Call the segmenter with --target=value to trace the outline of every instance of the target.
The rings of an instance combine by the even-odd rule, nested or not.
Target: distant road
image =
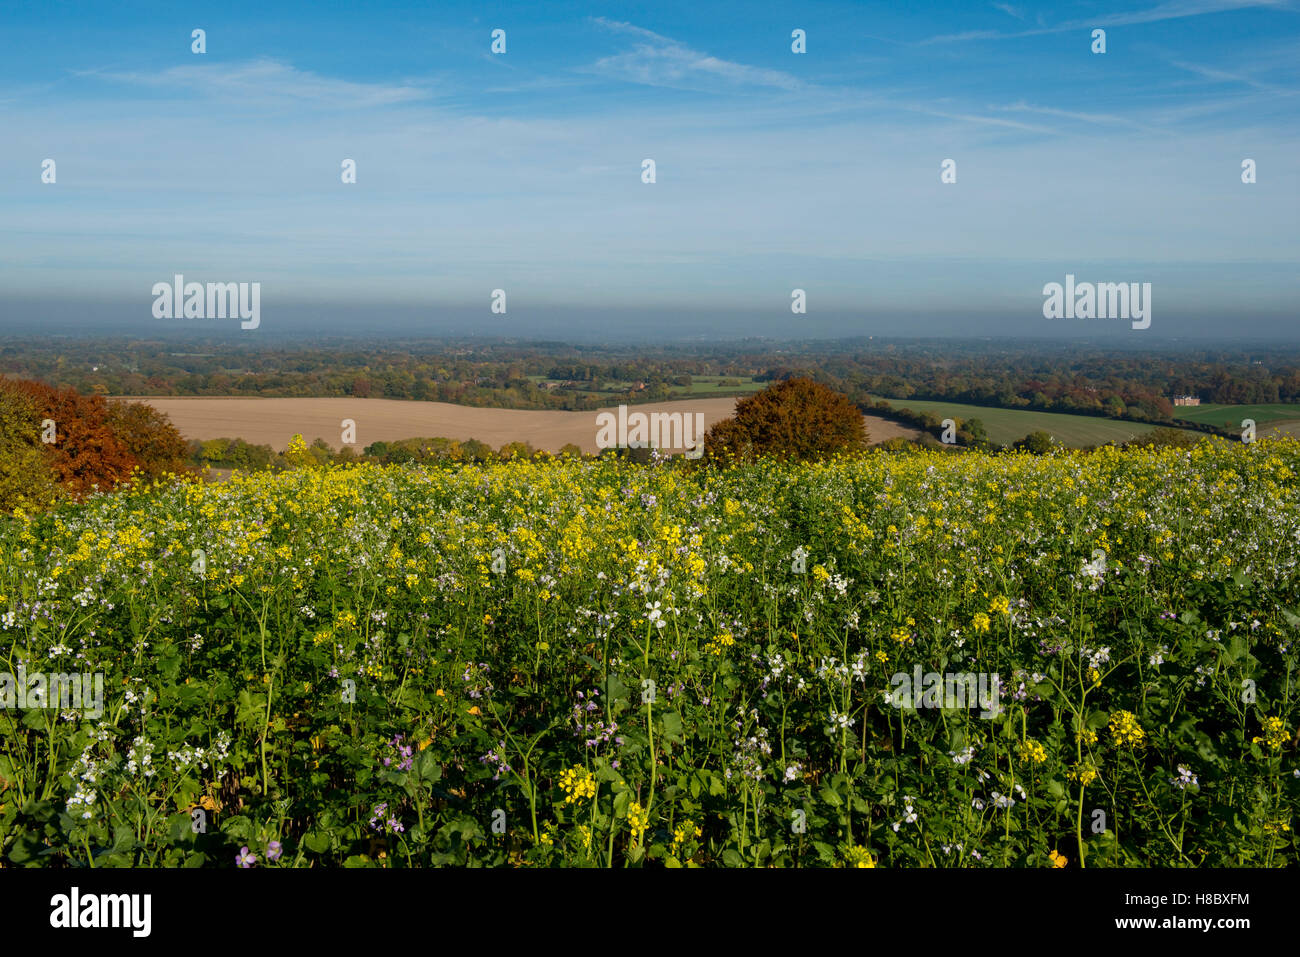
[[[536,449],[556,452],[570,442],[591,455],[597,452],[596,412],[480,408],[444,403],[389,399],[326,398],[160,397],[122,396],[116,397],[146,403],[166,415],[186,439],[237,438],[283,451],[294,434],[301,433],[309,445],[318,437],[337,450],[341,445],[341,420],[352,419],[356,424],[356,446],[359,451],[375,441],[440,437],[459,440],[476,439],[496,448],[513,441],[529,442]],[[733,413],[737,398],[700,398],[630,406],[628,411],[703,414],[706,429]],[[914,437],[917,431],[871,415],[864,417],[872,443],[899,436]]]

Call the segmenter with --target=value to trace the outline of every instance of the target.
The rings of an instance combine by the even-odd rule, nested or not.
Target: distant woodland
[[[615,403],[751,393],[769,382],[802,375],[827,385],[867,408],[877,400],[943,400],[1002,408],[1065,412],[1164,424],[1178,418],[1170,397],[1190,394],[1205,403],[1300,403],[1300,350],[1292,348],[1143,351],[1037,343],[1011,346],[987,342],[853,340],[799,345],[761,342],[675,348],[579,347],[555,343],[412,341],[372,345],[306,345],[290,348],[220,344],[46,338],[4,341],[0,348],[0,373],[93,395],[334,397],[384,398],[448,402],[471,406],[585,411]]]

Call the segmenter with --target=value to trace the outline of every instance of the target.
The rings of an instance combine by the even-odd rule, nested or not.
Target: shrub
[[[39,416],[30,398],[6,387],[0,389],[0,510],[8,514],[18,507],[29,511],[48,506],[57,496],[58,491],[50,466],[48,449],[39,439]]]
[[[739,402],[733,417],[718,423],[706,433],[704,445],[708,457],[743,459],[765,455],[801,461],[828,457],[841,452],[855,452],[865,449],[868,439],[862,413],[847,397],[809,379],[801,378],[783,381]]]
[[[1051,435],[1045,431],[1040,430],[1031,433],[1013,445],[1013,449],[1027,451],[1037,455],[1046,454],[1054,449],[1054,441]]]
[[[1200,436],[1175,428],[1160,427],[1127,443],[1125,447],[1146,448],[1193,448],[1202,440]]]
[[[185,471],[188,448],[184,439],[166,416],[145,403],[115,401],[107,405],[107,423],[126,450],[134,458],[141,475],[150,478],[160,478],[167,473],[180,473]]]

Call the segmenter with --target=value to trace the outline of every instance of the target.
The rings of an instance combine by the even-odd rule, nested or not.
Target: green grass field
[[[1044,430],[1068,447],[1079,448],[1113,442],[1125,442],[1151,431],[1156,426],[1090,416],[1023,410],[1002,409],[939,401],[924,401],[908,399],[884,399],[897,409],[909,408],[917,412],[930,412],[945,418],[961,420],[976,418],[983,422],[989,439],[995,443],[1006,444],[1018,441],[1033,431]]]
[[[1193,422],[1215,425],[1235,431],[1240,430],[1242,419],[1252,418],[1258,427],[1275,424],[1294,434],[1295,427],[1300,425],[1300,405],[1287,403],[1265,403],[1261,404],[1227,405],[1223,404],[1205,404],[1195,407],[1180,407],[1175,409],[1175,416]]]
[[[705,376],[693,376],[691,388],[673,387],[673,392],[693,396],[718,394],[751,393],[760,391],[771,383],[750,381],[749,377]],[[733,384],[722,386],[724,382]]]

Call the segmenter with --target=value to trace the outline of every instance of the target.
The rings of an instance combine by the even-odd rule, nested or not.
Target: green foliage
[[[1156,429],[1126,444],[1131,447],[1164,448],[1175,448],[1188,449],[1197,445],[1203,438],[1194,433],[1182,430],[1164,427]]]
[[[1014,449],[1026,451],[1036,455],[1041,455],[1049,453],[1056,447],[1052,435],[1045,431],[1039,430],[1027,435],[1013,446]]]
[[[231,866],[246,845],[261,866],[950,866],[1295,866],[1297,673],[1300,443],[1025,456],[929,452],[699,470],[679,461],[643,469],[621,460],[302,469],[207,486],[134,487],[43,515],[0,519],[0,593],[7,641],[28,663],[105,674],[104,715],[66,722],[53,709],[0,707],[0,855],[7,866]],[[885,699],[914,671],[998,674],[1002,689],[997,713],[941,701]]]
[[[41,428],[35,405],[31,399],[7,388],[0,387],[0,512],[9,513],[18,507],[29,511],[47,507],[58,497],[58,487],[54,480],[46,447],[39,439]]]
[[[836,454],[860,452],[866,448],[868,439],[861,411],[844,396],[810,379],[787,379],[738,402],[734,416],[713,425],[704,438],[705,453],[712,460],[744,460],[764,456],[801,461],[829,457]]]
[[[139,474],[145,478],[156,479],[186,471],[188,452],[187,443],[165,415],[145,403],[114,401],[107,405],[107,421],[111,430],[134,460]]]

